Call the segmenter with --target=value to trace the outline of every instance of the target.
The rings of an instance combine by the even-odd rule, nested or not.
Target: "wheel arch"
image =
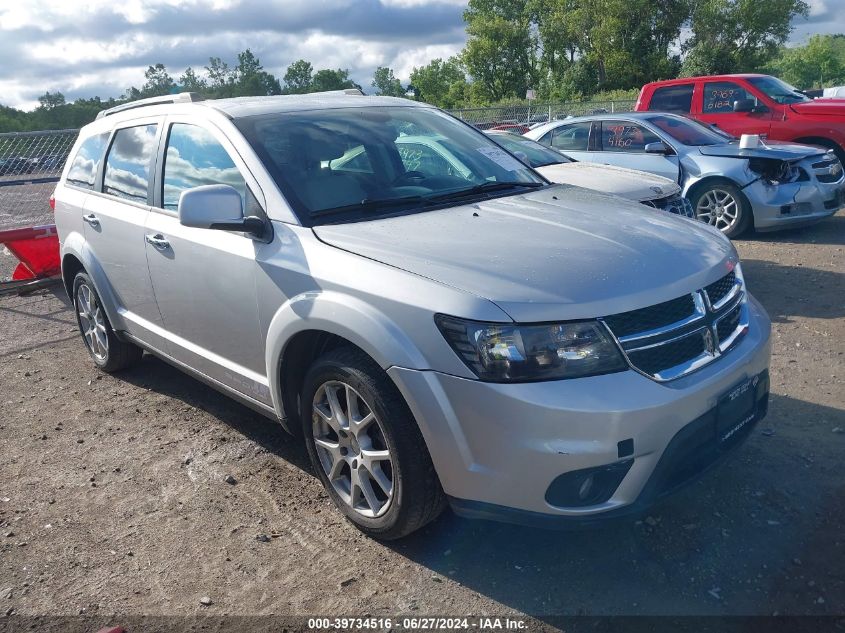
[[[372,306],[352,297],[335,292],[308,293],[287,302],[275,314],[268,329],[265,360],[273,404],[277,414],[289,431],[294,432],[298,427],[298,398],[305,374],[313,361],[323,353],[342,345],[354,346],[370,357],[384,370],[394,366],[426,368],[424,356],[411,339],[394,323]]]
[[[69,235],[62,246],[61,259],[62,281],[71,302],[73,302],[73,282],[78,272],[85,272],[90,278],[99,297],[110,323],[115,331],[125,330],[123,321],[118,311],[118,300],[113,292],[103,269],[90,254],[81,235],[75,233]]]
[[[695,213],[695,204],[693,200],[694,196],[700,191],[708,186],[720,183],[731,185],[737,189],[745,206],[749,213],[747,228],[753,231],[755,227],[753,206],[743,190],[743,186],[732,179],[722,175],[709,175],[688,186],[684,192],[684,196],[688,199],[693,206]]]

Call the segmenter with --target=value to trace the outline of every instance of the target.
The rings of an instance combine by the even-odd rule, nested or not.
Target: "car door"
[[[751,89],[736,81],[722,81],[704,81],[703,86],[699,113],[694,117],[705,123],[715,125],[732,135],[753,134],[768,135],[771,128],[772,112],[763,102],[760,96]],[[734,112],[734,102],[745,99],[751,99],[755,101],[759,110],[754,112]]]
[[[256,197],[260,190],[231,144],[212,123],[169,117],[159,150],[160,162],[153,207],[146,222],[145,236],[148,265],[156,300],[169,338],[168,353],[177,360],[221,383],[264,403],[271,403],[267,384],[263,342],[260,334],[255,277],[257,273],[256,248],[261,245],[242,233],[182,226],[177,215],[180,192],[193,187],[212,184],[229,184],[241,193],[246,215],[262,214],[262,204]]]
[[[112,135],[96,186],[85,199],[83,213],[85,239],[93,260],[98,263],[104,274],[107,288],[99,288],[101,294],[110,293],[114,298],[117,310],[124,324],[116,324],[118,330],[124,328],[147,344],[157,347],[163,343],[161,332],[161,320],[147,268],[146,251],[144,242],[145,226],[150,210],[150,185],[156,157],[160,119],[146,119],[132,122],[116,129]],[[95,283],[99,282],[94,271]]]
[[[596,157],[592,156],[590,141],[592,125],[591,121],[580,121],[555,127],[538,140],[543,144],[549,146],[562,152],[574,159],[580,161],[591,161]]]
[[[597,146],[600,151],[593,153],[593,162],[640,170],[648,172],[668,178],[678,183],[679,175],[679,159],[673,151],[667,154],[646,152],[645,147],[650,144],[664,142],[662,138],[650,129],[639,123],[631,120],[604,120],[599,122],[597,137]]]

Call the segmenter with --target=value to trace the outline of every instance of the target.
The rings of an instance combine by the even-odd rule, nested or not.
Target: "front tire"
[[[358,529],[372,537],[385,540],[401,538],[435,519],[445,506],[445,498],[425,443],[413,415],[396,387],[382,369],[362,351],[351,347],[344,347],[329,352],[313,363],[306,376],[300,402],[304,437],[313,468],[337,507]]]
[[[75,277],[73,287],[73,301],[79,329],[89,353],[97,367],[106,373],[112,373],[136,364],[142,357],[142,350],[133,344],[119,340],[115,334],[108,320],[99,297],[91,280],[86,273],[80,272]]]
[[[744,195],[735,185],[724,182],[715,182],[706,184],[695,190],[690,200],[698,220],[705,222],[718,229],[728,237],[732,239],[740,236],[748,229],[751,223],[751,209]]]

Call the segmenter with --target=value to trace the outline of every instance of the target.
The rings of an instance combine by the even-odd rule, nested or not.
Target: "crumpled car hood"
[[[759,147],[751,149],[743,149],[739,147],[739,141],[723,144],[698,147],[702,155],[735,158],[768,158],[792,161],[815,155],[826,153],[826,149],[814,146],[761,139]]]
[[[639,204],[566,184],[537,191],[449,208],[377,220],[314,227],[315,234],[326,244],[402,269],[493,301],[517,322],[594,318],[656,304],[705,286],[729,272],[738,256],[729,240],[705,224],[659,211],[645,209]]]
[[[663,198],[680,192],[680,186],[667,178],[642,171],[606,165],[600,165],[584,162],[574,162],[535,168],[538,172],[553,182],[563,184],[570,184],[610,194],[614,194],[639,202]]]

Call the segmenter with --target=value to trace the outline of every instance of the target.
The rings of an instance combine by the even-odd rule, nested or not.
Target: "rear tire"
[[[79,328],[87,349],[96,366],[104,372],[111,373],[131,366],[140,361],[143,351],[132,343],[124,342],[117,338],[103,309],[101,301],[89,276],[81,271],[75,277],[73,287],[73,303]]]
[[[697,219],[713,226],[732,239],[741,236],[752,224],[752,213],[749,203],[737,186],[724,181],[707,182],[693,191],[690,200]]]
[[[384,371],[360,349],[344,347],[330,351],[315,361],[305,377],[301,400],[301,417],[306,445],[314,470],[337,507],[359,530],[372,537],[384,540],[398,539],[420,528],[436,518],[445,506],[445,498],[422,435],[411,412],[399,391]]]

